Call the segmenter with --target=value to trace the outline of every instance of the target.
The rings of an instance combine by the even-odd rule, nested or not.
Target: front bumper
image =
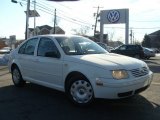
[[[146,75],[141,77],[135,78],[131,80],[124,80],[124,81],[122,80],[115,82],[115,80],[111,79],[109,80],[104,78],[100,78],[100,80],[101,80],[103,84],[99,85],[96,84],[96,80],[95,82],[94,89],[95,98],[100,98],[115,99],[127,97],[132,96],[141,92],[148,88],[150,86],[153,76],[153,74],[150,70],[149,74]],[[108,82],[105,81],[114,81],[114,83]]]

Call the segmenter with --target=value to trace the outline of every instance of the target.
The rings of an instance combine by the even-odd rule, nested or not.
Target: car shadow
[[[63,92],[61,92],[48,88],[30,83],[26,83],[28,84],[25,87],[21,88],[17,88],[12,85],[12,84],[8,86],[2,87],[0,89],[0,120],[11,120],[9,119],[18,120],[99,120],[97,119],[104,120],[115,120],[120,119],[133,120],[138,119],[145,120],[158,119],[159,116],[160,118],[160,107],[159,105],[148,100],[144,97],[141,95],[137,95],[129,99],[112,100],[96,99],[90,106],[84,107],[80,107],[76,106],[69,102],[67,98]]]

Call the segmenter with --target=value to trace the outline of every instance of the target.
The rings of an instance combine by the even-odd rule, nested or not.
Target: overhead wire
[[[62,4],[59,2],[52,2],[55,4],[62,6],[64,8],[68,9],[69,10],[73,10],[73,9],[67,6]],[[52,8],[53,6],[50,5],[45,2],[45,4],[44,1],[40,0],[39,1],[43,3],[42,5],[45,5]],[[67,12],[59,9],[56,9],[61,12],[65,13]],[[82,21],[88,22],[86,21],[74,16],[76,18]],[[91,20],[90,18],[89,22]]]
[[[84,26],[84,23],[86,25],[85,26],[89,27],[91,26],[87,26],[88,24],[89,23],[85,23],[69,17],[65,16],[67,17],[63,17],[58,15],[56,16],[58,17],[72,23],[79,25]],[[53,10],[49,10],[44,7],[37,5],[37,8],[35,9],[41,10],[43,12],[54,16],[54,11]],[[26,5],[28,4],[26,3],[22,3],[21,1],[21,4]],[[30,6],[33,7],[33,5]]]
[[[81,26],[87,26],[85,27],[92,28],[86,23],[84,23],[75,19],[67,17],[64,17],[57,15],[56,16],[64,20]],[[51,15],[54,16],[54,12],[53,11],[49,11],[46,9],[44,8],[46,7],[37,6],[37,8],[35,9],[41,10],[43,12]],[[20,4],[26,5],[26,3],[22,3]],[[33,7],[33,5],[30,6]],[[82,23],[83,23],[83,24],[82,25]],[[84,25],[84,24],[85,24],[86,25]]]
[[[37,8],[35,9],[41,10],[41,11],[51,15],[54,15],[54,11],[53,8],[55,9],[57,9],[58,14],[60,14],[56,16],[58,17],[69,22],[75,23],[75,24],[83,26],[88,26],[86,27],[93,28],[90,26],[94,25],[85,21],[74,17],[75,18],[69,17],[65,14],[64,16],[64,14],[65,12],[59,9],[58,10],[57,8],[47,4],[43,2],[42,1],[43,0],[39,0],[42,2],[41,3],[37,2],[36,3]],[[138,28],[132,27],[132,29],[160,29],[160,27],[150,27],[146,28],[148,27],[144,28],[145,27],[141,28]],[[158,21],[133,21],[132,19],[132,22],[160,22],[160,21],[156,20]],[[124,27],[103,27],[106,28],[125,29]],[[72,9],[66,6],[65,7],[68,9]],[[26,2],[28,1],[26,0],[21,0]],[[20,2],[21,4],[25,4],[26,5],[25,3]],[[60,5],[64,7],[64,6],[65,5],[60,4]],[[31,2],[31,4],[35,4],[33,3]],[[32,7],[34,6],[32,5],[31,5]],[[49,7],[54,7],[52,8]]]
[[[67,13],[66,12],[55,7],[54,7],[57,11],[57,13],[62,15],[70,19],[73,19],[74,21],[78,21],[84,24],[85,24],[89,25],[87,24],[93,25],[87,21],[83,20],[79,18],[73,17],[75,18],[72,18],[68,16],[65,16],[67,15],[63,13]],[[52,6],[47,4],[43,2],[43,4],[38,2],[37,2],[41,8],[43,6],[45,6],[45,9],[53,12],[53,10],[49,8],[49,7],[53,7]],[[72,9],[70,8],[66,6],[65,6],[67,9]],[[60,5],[64,7],[64,6],[65,5],[61,5],[60,3]],[[50,6],[48,7],[46,6]],[[55,3],[56,3],[56,2],[55,1]],[[40,5],[41,5],[42,6],[40,6]]]

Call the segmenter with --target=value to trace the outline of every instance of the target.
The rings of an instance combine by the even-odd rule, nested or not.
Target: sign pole
[[[103,24],[104,23],[100,22],[100,42],[103,42],[103,35],[104,33]]]
[[[129,44],[128,40],[129,42],[129,10],[127,8],[125,11],[126,22],[125,25],[125,44]]]

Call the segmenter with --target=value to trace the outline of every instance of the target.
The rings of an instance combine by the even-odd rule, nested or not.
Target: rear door
[[[25,79],[30,80],[34,79],[35,67],[34,65],[36,57],[35,54],[35,49],[37,45],[38,41],[38,38],[33,38],[29,40],[23,44],[20,48],[18,52],[18,57],[17,62],[18,60],[20,67],[19,65],[23,78]]]

